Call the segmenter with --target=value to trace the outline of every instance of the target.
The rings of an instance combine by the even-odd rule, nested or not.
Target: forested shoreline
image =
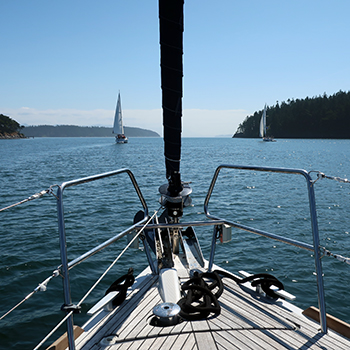
[[[333,95],[329,96],[325,95],[311,98],[307,97],[304,99],[289,99],[285,102],[277,102],[275,106],[267,106],[267,136],[272,136],[276,138],[313,138],[336,139],[350,139],[350,92],[339,91]],[[71,125],[57,125],[21,126],[18,122],[7,116],[0,114],[0,138],[50,137],[113,137],[112,128],[106,127],[87,127]],[[263,111],[261,110],[246,118],[239,126],[233,137],[248,138],[259,138],[259,131],[260,119]],[[129,137],[161,137],[158,133],[150,130],[133,127],[125,127],[125,134]]]
[[[289,99],[285,102],[279,103],[277,102],[275,106],[267,106],[267,135],[277,138],[314,138],[337,139],[350,139],[350,92],[340,91],[330,96],[325,95],[311,98],[307,97],[304,99]],[[239,126],[233,137],[251,138],[255,138],[259,137],[259,130],[260,120],[263,110],[261,110],[246,118]]]
[[[113,137],[112,128],[108,127],[101,127],[93,126],[93,127],[69,125],[55,125],[57,126],[50,125],[26,126],[21,126],[18,122],[7,116],[0,114],[0,139],[12,139],[34,137]],[[150,130],[134,127],[124,127],[126,136],[131,137],[161,137],[158,133]]]

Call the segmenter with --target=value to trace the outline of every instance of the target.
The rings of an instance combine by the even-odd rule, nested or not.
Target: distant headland
[[[33,137],[113,137],[112,128],[106,127],[101,127],[93,126],[93,127],[69,125],[57,125],[21,126],[18,122],[7,116],[0,114],[0,139],[13,139]],[[158,133],[150,130],[134,127],[124,127],[125,133],[128,137],[161,137]]]
[[[22,129],[23,134],[28,137],[114,137],[114,134],[112,134],[112,128],[108,127],[86,126],[64,125],[59,125],[55,126],[49,125],[40,125],[38,126],[27,126]],[[134,127],[130,127],[124,126],[125,135],[128,137],[161,137],[158,133],[150,130]]]

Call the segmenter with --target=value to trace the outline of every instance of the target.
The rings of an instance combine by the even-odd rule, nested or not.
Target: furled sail
[[[182,63],[183,47],[183,1],[177,1],[159,0],[160,42],[161,64],[162,105],[163,109],[164,150],[166,170],[166,176],[169,181],[169,191],[180,192],[182,188],[180,177],[181,141],[181,133],[182,129],[181,125],[182,111],[182,87],[183,67]]]

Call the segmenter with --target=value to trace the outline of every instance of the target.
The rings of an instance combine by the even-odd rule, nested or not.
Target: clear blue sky
[[[125,126],[143,127],[162,133],[159,52],[158,0],[105,0],[101,1],[83,0],[15,0],[0,0],[1,25],[0,38],[0,113],[8,115],[22,124],[63,124],[112,126],[117,95],[121,90],[124,121]],[[333,94],[340,90],[348,91],[350,79],[350,0],[237,1],[229,0],[186,0],[185,5],[183,129],[183,136],[201,136],[232,135],[245,117],[263,109],[264,104],[275,105],[277,101]]]

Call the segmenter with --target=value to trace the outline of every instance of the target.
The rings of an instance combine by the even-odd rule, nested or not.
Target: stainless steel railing
[[[68,311],[70,307],[73,307],[71,297],[69,275],[69,270],[96,253],[123,237],[128,233],[134,230],[137,225],[141,225],[147,221],[148,215],[148,208],[134,176],[129,169],[121,169],[105,173],[65,182],[58,186],[57,195],[58,222],[61,260],[60,270],[62,274],[63,278],[64,302]],[[68,262],[65,227],[63,199],[63,193],[66,188],[118,175],[124,173],[128,175],[142,205],[144,212],[144,218],[139,222],[118,234],[69,263]],[[73,327],[73,314],[67,320],[67,329],[69,348],[71,350],[75,350]]]
[[[301,169],[275,168],[271,167],[245,166],[224,164],[219,166],[215,172],[208,191],[204,204],[204,210],[207,217],[211,219],[216,223],[222,222],[233,227],[269,238],[304,249],[312,251],[314,255],[317,281],[318,301],[320,312],[320,323],[322,332],[327,334],[326,311],[322,267],[321,260],[319,236],[317,218],[315,197],[313,185],[313,181],[308,172]],[[210,199],[220,172],[223,168],[228,169],[237,169],[241,170],[280,173],[301,175],[304,176],[307,185],[313,240],[313,245],[298,241],[260,230],[235,222],[211,215],[208,208]],[[214,259],[216,239],[214,230],[209,263],[209,271],[212,269]]]
[[[316,210],[315,197],[313,186],[313,181],[308,173],[304,170],[299,169],[277,168],[249,166],[229,165],[220,165],[215,172],[208,191],[204,204],[205,215],[212,221],[200,221],[173,223],[166,223],[148,224],[146,229],[165,228],[181,228],[189,226],[209,226],[226,224],[230,226],[301,248],[314,252],[317,279],[318,299],[320,311],[320,322],[322,332],[327,333],[325,302],[319,238]],[[122,169],[114,171],[84,178],[62,183],[57,192],[58,222],[59,226],[61,259],[62,263],[60,267],[63,277],[65,305],[72,305],[70,292],[69,277],[69,270],[83,261],[134,230],[139,230],[148,218],[148,208],[137,183],[132,173],[129,169]],[[308,193],[313,241],[312,245],[254,228],[229,220],[211,215],[208,208],[210,199],[220,172],[222,168],[231,169],[237,169],[251,171],[269,172],[302,175],[306,181]],[[117,175],[124,173],[128,174],[143,207],[144,211],[144,218],[140,221],[77,258],[68,263],[67,258],[66,239],[64,221],[63,198],[63,192],[65,188],[102,179],[108,177]],[[75,349],[73,330],[73,319],[72,316],[67,320],[67,328],[70,350]],[[216,233],[214,229],[208,269],[211,270],[214,262],[216,239]]]

